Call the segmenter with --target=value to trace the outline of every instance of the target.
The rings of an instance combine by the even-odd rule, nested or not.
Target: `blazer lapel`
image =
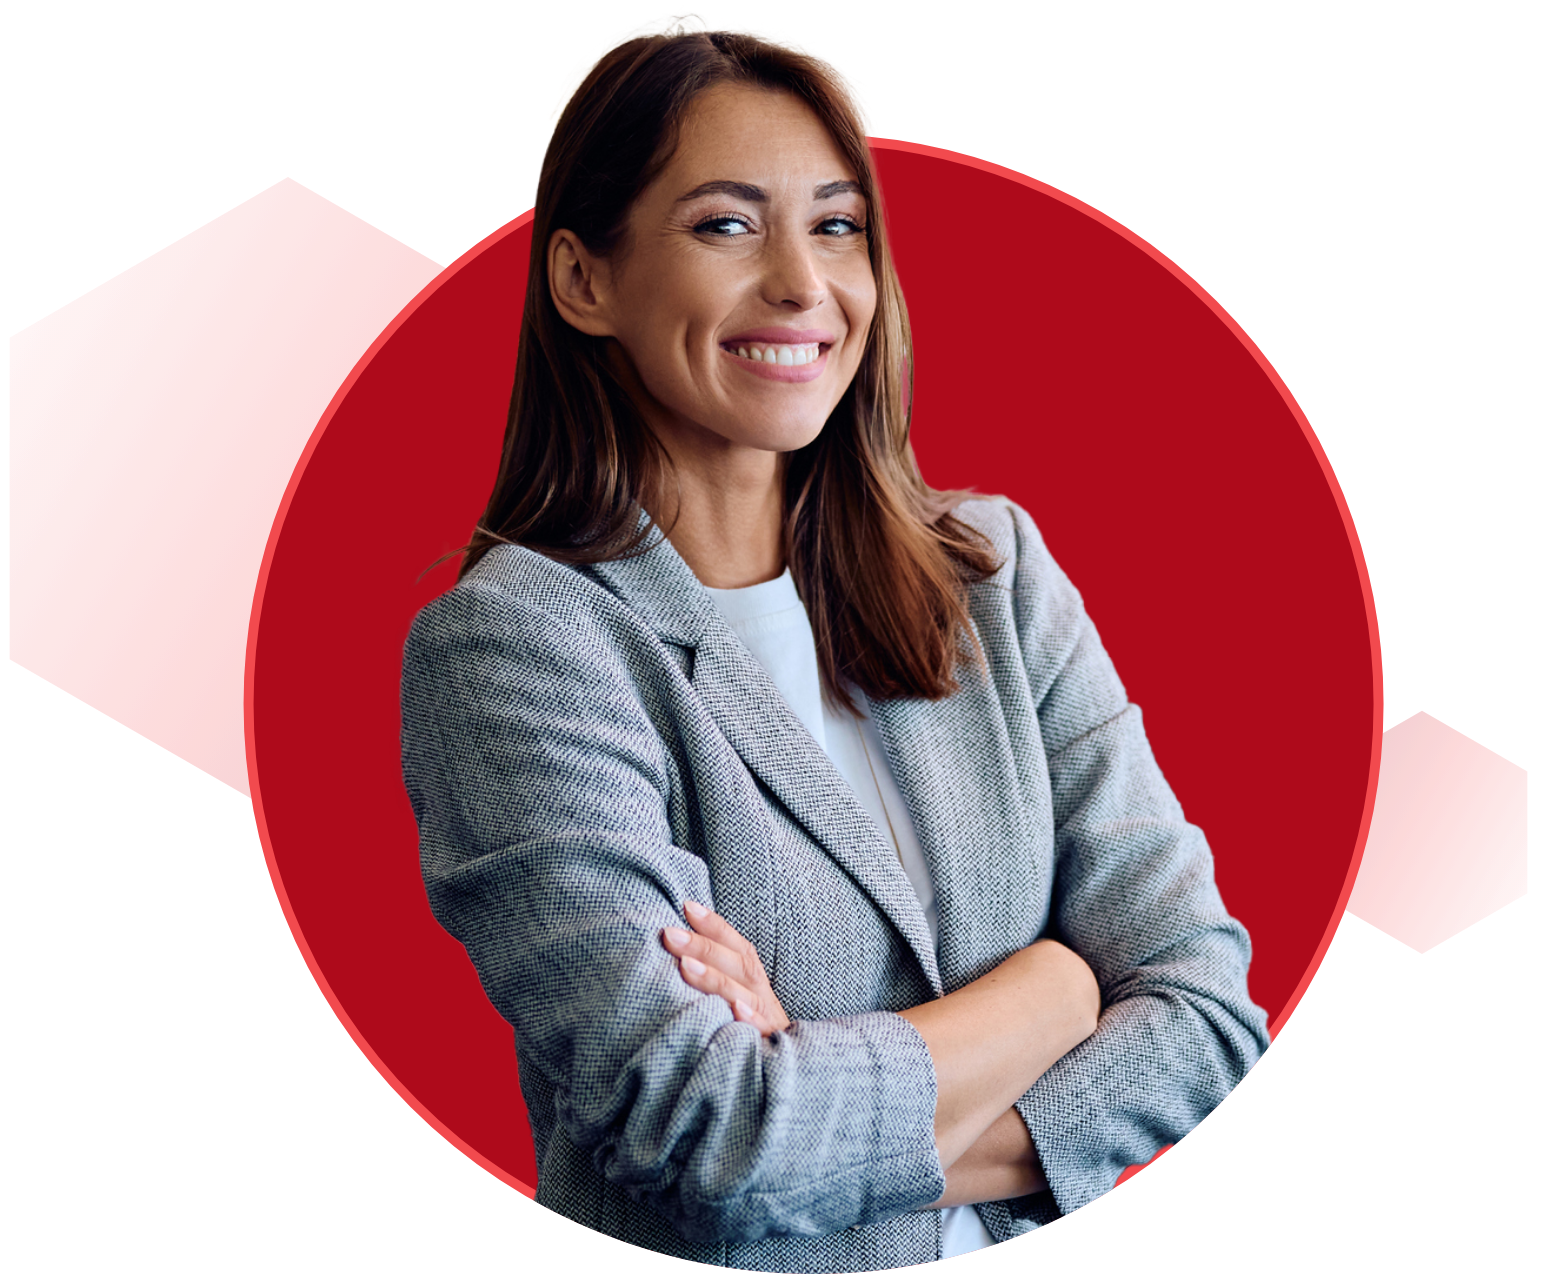
[[[722,638],[705,643],[697,649],[694,684],[703,702],[747,767],[770,789],[808,834],[851,875],[897,928],[919,959],[935,994],[941,994],[941,981],[929,932],[917,898],[888,837],[881,833],[826,753],[784,701],[761,666],[724,624]]]
[[[1012,930],[1021,926],[988,920],[1003,908],[1021,908],[1021,899],[1048,895],[1044,864],[1025,852],[1036,841],[1029,824],[1036,814],[1031,799],[1027,806],[1004,719],[981,669],[970,664],[960,669],[960,691],[943,700],[898,699],[872,702],[870,707],[897,783],[905,799],[932,876],[939,928],[938,961],[943,987],[948,993],[984,974],[1000,954],[969,941],[969,935]],[[1000,888],[1003,865],[1013,881],[1010,891]]]
[[[764,669],[723,620],[714,603],[679,555],[655,528],[648,551],[633,557],[598,563],[589,568],[650,625],[662,640],[693,649],[691,679],[699,698],[741,760],[817,844],[842,866],[893,924],[917,956],[935,995],[943,990],[929,931],[914,891],[886,835],[881,833],[826,753],[787,704]]]

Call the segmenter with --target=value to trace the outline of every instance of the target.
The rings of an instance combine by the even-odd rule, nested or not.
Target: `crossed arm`
[[[1001,605],[984,594],[978,620],[992,650],[1007,650],[998,678],[1014,714],[1042,736],[1054,811],[1055,932],[1075,947],[1036,942],[953,995],[906,1010],[799,1023],[771,1041],[786,1016],[746,965],[703,959],[730,936],[691,915],[683,942],[659,942],[687,899],[712,897],[707,861],[675,843],[661,794],[669,788],[667,748],[630,675],[618,675],[613,645],[501,588],[457,588],[423,612],[403,657],[403,753],[429,899],[445,928],[466,945],[492,1003],[516,1028],[524,1061],[562,1095],[561,1134],[573,1165],[655,1209],[691,1242],[749,1242],[774,1234],[823,1234],[926,1206],[1019,1197],[1048,1181],[1064,1213],[1107,1191],[1123,1168],[1183,1135],[1237,1082],[1267,1042],[1262,1013],[1246,997],[1247,935],[1222,907],[1203,835],[1185,822],[1079,601],[1023,519],[1018,547],[1024,578]],[[595,747],[594,721],[605,722],[606,747]]]
[[[1018,1197],[1048,1188],[1032,1138],[1014,1103],[1057,1060],[1093,1033],[1099,1013],[1099,989],[1092,971],[1080,957],[1058,942],[1043,939],[1014,954],[989,973],[949,995],[901,1012],[926,1042],[936,1073],[938,1094],[933,1132],[948,1186],[933,1206],[942,1207]],[[774,993],[755,948],[720,916],[693,901],[684,906],[690,930],[670,926],[662,931],[664,945],[678,960],[684,982],[729,1004],[737,1020],[752,1024],[766,1037],[788,1028],[791,1023]]]

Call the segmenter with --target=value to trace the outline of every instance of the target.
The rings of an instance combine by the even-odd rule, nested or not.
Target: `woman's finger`
[[[748,1000],[752,997],[748,989],[720,970],[687,954],[680,961],[681,974],[685,981],[694,988],[718,996],[731,1005],[737,1000]]]
[[[702,950],[692,950],[691,954],[715,966],[750,986],[760,971],[760,961],[752,942],[714,911],[698,902],[685,901],[686,922],[710,945]]]
[[[730,1006],[736,1020],[749,1023],[755,1027],[763,1037],[768,1037],[783,1029],[746,1001],[736,1001]]]
[[[753,986],[764,981],[769,990],[769,984],[755,946],[735,929],[725,918],[700,904],[689,900],[683,904],[687,920],[697,932],[736,954],[740,962],[736,969],[728,970],[747,985]]]
[[[694,901],[686,900],[683,905],[687,919],[693,929],[710,939],[719,943],[742,956],[754,946],[719,914]]]
[[[715,964],[752,992],[752,1001],[761,1020],[769,1029],[765,1033],[786,1029],[791,1024],[771,985],[769,977],[754,945],[740,934],[723,917],[694,901],[687,901],[683,904],[688,921],[697,932],[697,940],[709,940],[715,944],[714,952],[733,952],[734,959],[716,959],[710,956],[701,957]]]
[[[736,1020],[752,1024],[764,1036],[769,1036],[785,1026],[774,1021],[763,1011],[755,993],[721,972],[688,955],[680,961],[682,979],[694,988],[718,997],[728,1004]]]
[[[746,976],[750,972],[743,957],[737,952],[700,934],[671,926],[663,931],[662,936],[666,947],[677,959],[690,956],[718,970],[736,981],[747,984],[750,979]]]

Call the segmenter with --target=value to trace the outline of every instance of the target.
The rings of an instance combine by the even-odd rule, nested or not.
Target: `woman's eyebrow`
[[[702,184],[679,197],[678,202],[686,202],[709,194],[727,194],[750,202],[763,203],[769,200],[767,192],[761,187],[748,183],[729,180],[714,180]],[[831,198],[848,193],[863,193],[860,184],[854,180],[844,179],[819,185],[815,188],[813,197],[817,201]]]
[[[709,194],[728,194],[749,202],[767,202],[769,197],[763,188],[747,183],[728,180],[708,181],[681,196],[676,202],[685,202]]]
[[[814,194],[815,200],[823,200],[847,193],[862,193],[861,185],[856,181],[847,179],[826,183],[816,187]]]

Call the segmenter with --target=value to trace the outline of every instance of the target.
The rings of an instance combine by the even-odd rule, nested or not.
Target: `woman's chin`
[[[824,426],[826,417],[815,421],[804,419],[791,422],[768,422],[761,428],[744,429],[742,425],[736,432],[743,443],[759,450],[775,452],[792,452],[807,446],[818,437]]]
[[[834,406],[822,400],[801,403],[771,402],[754,395],[720,395],[710,405],[695,403],[695,409],[672,413],[679,424],[672,428],[655,423],[656,432],[667,433],[691,449],[702,447],[708,452],[716,452],[725,444],[732,448],[774,452],[794,451],[806,446],[819,436]]]

